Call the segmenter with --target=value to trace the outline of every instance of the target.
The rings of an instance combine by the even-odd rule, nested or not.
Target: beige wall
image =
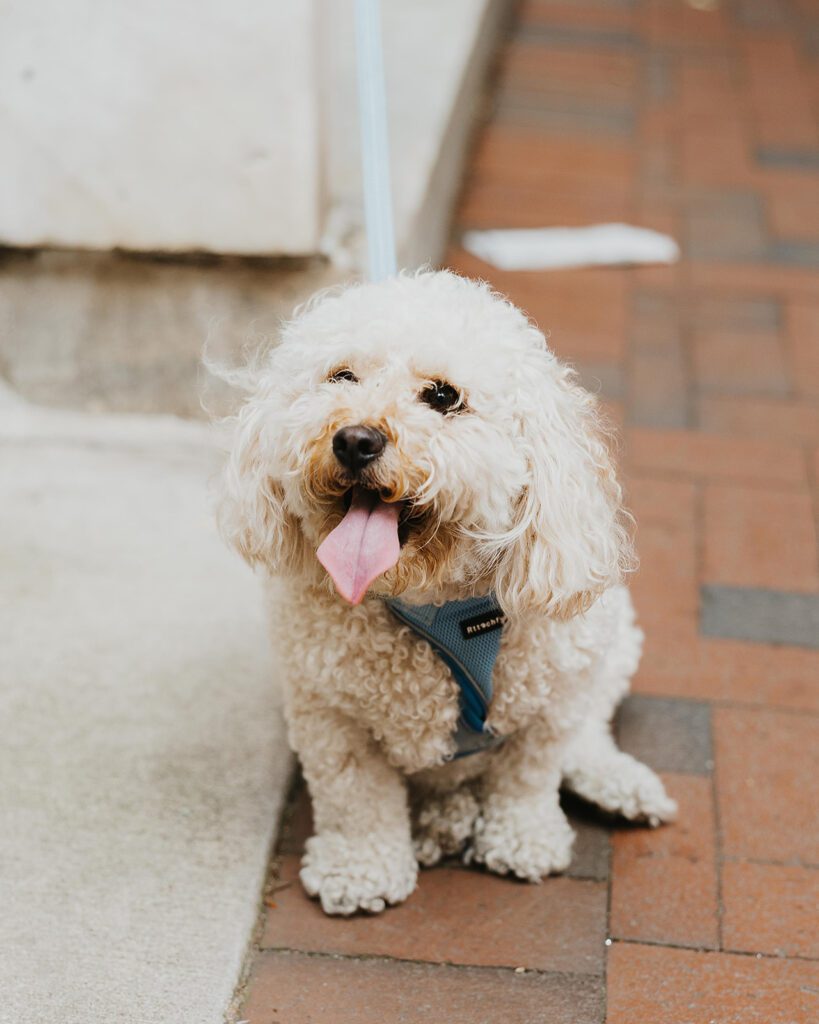
[[[314,0],[6,0],[0,22],[0,245],[179,251],[206,250],[228,253],[311,253],[319,248],[321,211],[316,48]]]

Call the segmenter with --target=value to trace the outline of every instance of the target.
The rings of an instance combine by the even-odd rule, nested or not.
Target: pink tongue
[[[325,539],[317,550],[317,557],[332,578],[340,595],[354,605],[359,605],[372,581],[397,563],[400,553],[398,530],[399,507],[397,503],[385,503],[374,493],[356,487],[353,492],[351,505],[343,520]]]

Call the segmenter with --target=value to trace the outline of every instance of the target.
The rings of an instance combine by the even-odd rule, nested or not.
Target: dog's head
[[[421,602],[495,591],[507,613],[534,606],[554,615],[572,615],[620,577],[631,555],[618,486],[592,398],[548,349],[543,335],[513,306],[482,285],[446,272],[426,272],[326,295],[288,324],[236,419],[234,446],[223,476],[219,516],[223,533],[247,560],[277,573],[301,575],[306,585],[335,582],[339,592],[355,604],[366,592],[379,596],[403,594]]]

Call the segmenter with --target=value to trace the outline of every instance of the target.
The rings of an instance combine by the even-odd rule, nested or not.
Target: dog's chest
[[[409,773],[431,767],[464,752],[457,739],[464,736],[464,693],[451,667],[422,636],[404,627],[396,632],[393,623],[386,622],[392,634],[392,655],[378,700],[359,706],[369,720],[370,728],[391,761]],[[553,720],[556,735],[575,719],[571,708],[580,706],[576,673],[573,690],[569,674],[549,657],[550,643],[543,637],[528,636],[524,630],[506,629],[499,637],[499,649],[492,671],[492,694],[485,725],[497,736],[508,736],[527,726],[534,718]],[[569,645],[569,650],[562,652],[580,673],[590,661]],[[372,663],[366,673],[369,678],[378,677],[386,665]],[[353,703],[361,700],[357,685],[348,694]],[[467,731],[467,750],[476,745]]]
[[[289,656],[288,674],[291,687],[312,691],[321,701],[335,707],[367,728],[394,764],[411,773],[440,763],[455,753],[454,737],[461,713],[461,692],[448,665],[418,633],[400,622],[382,602],[371,601],[354,610],[337,604],[303,600],[291,602],[275,617],[281,628],[281,647]],[[515,623],[504,628],[492,674],[493,692],[488,721],[493,730],[507,736],[522,727],[536,715],[542,716],[559,702],[566,667],[580,668],[589,661],[545,623]]]

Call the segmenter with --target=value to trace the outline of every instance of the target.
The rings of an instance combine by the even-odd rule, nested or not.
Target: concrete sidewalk
[[[219,461],[208,429],[168,417],[93,416],[36,409],[5,392],[0,393],[0,559],[3,578],[0,594],[0,1022],[50,1024],[219,1024],[232,996],[258,912],[259,895],[289,766],[257,581],[217,538],[208,501],[208,481]]]

